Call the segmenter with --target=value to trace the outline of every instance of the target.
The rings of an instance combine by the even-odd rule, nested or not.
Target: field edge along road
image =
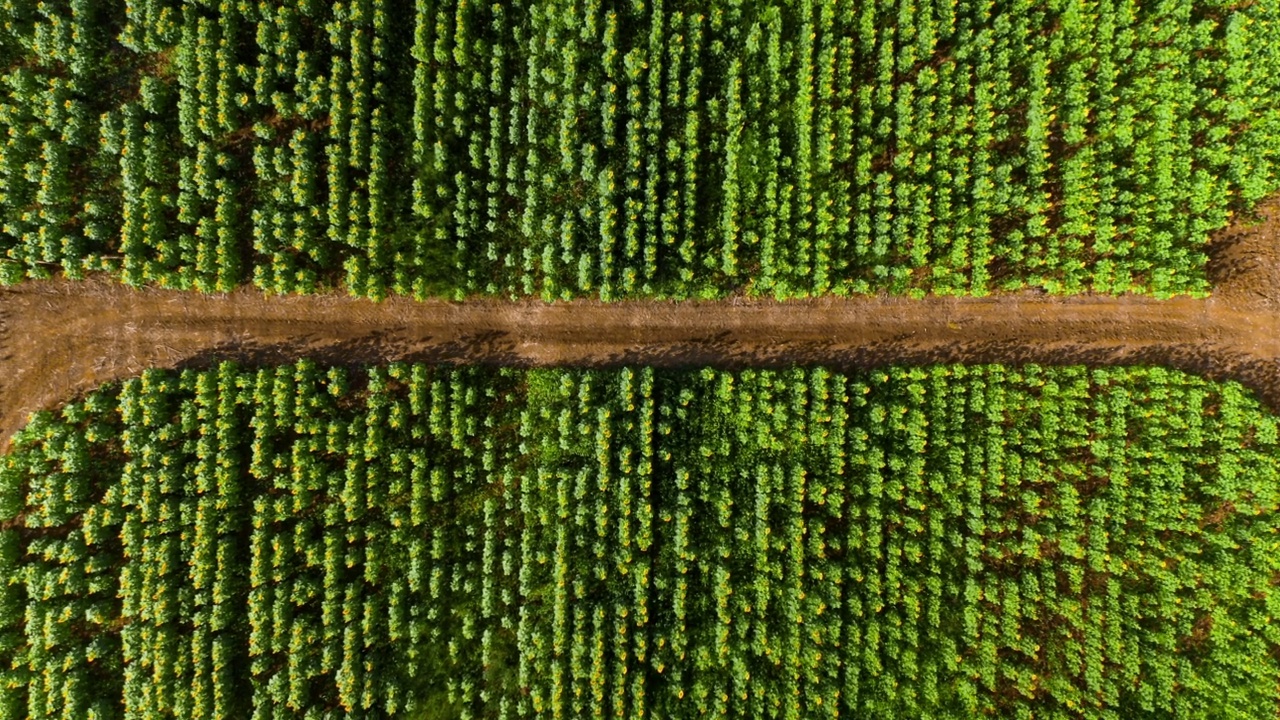
[[[4,448],[32,411],[53,407],[102,384],[137,375],[145,368],[202,368],[228,359],[250,364],[278,364],[309,357],[326,364],[359,365],[404,361],[525,367],[551,366],[610,367],[629,365],[736,368],[824,365],[843,370],[896,364],[965,363],[1124,365],[1161,365],[1218,380],[1238,379],[1274,410],[1280,410],[1280,304],[1271,295],[1280,289],[1280,196],[1260,206],[1257,220],[1218,232],[1209,245],[1212,298],[1079,295],[1067,297],[1025,293],[985,297],[932,297],[919,300],[899,297],[823,298],[782,302],[739,298],[716,301],[561,302],[477,300],[460,303],[393,298],[382,303],[339,295],[269,296],[248,288],[222,295],[129,288],[109,279],[31,282],[0,290],[0,447]]]

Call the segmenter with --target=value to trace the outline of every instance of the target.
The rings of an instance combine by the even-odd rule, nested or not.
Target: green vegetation
[[[1105,370],[945,366],[843,375],[823,370],[717,372],[449,370],[399,364],[357,375],[304,363],[276,369],[149,372],[32,419],[0,474],[0,717],[317,717],[385,715],[487,717],[831,717],[1262,718],[1277,710],[1280,492],[1276,420],[1234,384],[1219,385],[1160,369]]]
[[[0,250],[0,281],[108,269],[128,283],[223,291],[246,280],[277,293],[340,285],[358,295],[706,296],[741,291],[782,296],[877,291],[965,294],[1038,285],[1054,292],[1204,293],[1206,235],[1277,187],[1275,165],[1280,149],[1280,4],[1237,0],[1030,0],[580,1],[294,0],[5,0],[0,6]]]

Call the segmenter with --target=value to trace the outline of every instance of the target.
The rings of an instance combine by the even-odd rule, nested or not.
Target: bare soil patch
[[[145,368],[207,367],[224,360],[266,365],[310,357],[324,363],[356,365],[404,360],[451,364],[604,367],[638,364],[659,366],[772,367],[821,364],[844,369],[941,362],[1114,365],[1155,364],[1246,384],[1274,409],[1280,410],[1280,267],[1280,201],[1265,203],[1255,217],[1217,235],[1210,246],[1215,295],[1207,299],[1015,294],[984,298],[827,298],[786,302],[735,298],[716,302],[507,302],[491,300],[417,302],[397,297],[380,304],[339,295],[268,297],[248,288],[222,295],[128,288],[108,279],[26,283],[0,292],[0,441],[4,446],[32,411],[53,406],[104,383],[135,375]]]

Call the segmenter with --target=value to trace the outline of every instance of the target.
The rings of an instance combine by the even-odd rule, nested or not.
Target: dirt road
[[[895,298],[825,299],[780,303],[767,301],[571,303],[477,301],[461,303],[390,300],[380,304],[341,296],[269,297],[247,289],[222,296],[126,288],[108,280],[28,283],[0,292],[0,441],[4,446],[33,410],[49,407],[106,382],[132,376],[147,367],[206,367],[224,359],[273,364],[309,356],[325,363],[358,364],[406,360],[466,364],[605,367],[632,364],[735,367],[817,364],[856,369],[892,363],[970,362],[1112,365],[1161,364],[1218,379],[1238,379],[1253,389],[1272,407],[1280,410],[1280,305],[1269,296],[1280,287],[1280,265],[1276,262],[1280,209],[1279,199],[1259,210],[1265,221],[1225,231],[1213,240],[1210,270],[1216,290],[1210,299],[1081,296],[1064,298],[1027,294],[982,298]]]

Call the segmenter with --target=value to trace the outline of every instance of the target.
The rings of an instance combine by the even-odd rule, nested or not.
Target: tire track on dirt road
[[[125,287],[111,280],[29,282],[0,291],[0,443],[5,447],[31,411],[51,407],[105,383],[136,375],[144,368],[208,367],[224,360],[266,365],[309,357],[324,363],[355,365],[403,360],[450,364],[601,367],[642,364],[664,367],[711,366],[727,368],[823,365],[846,369],[939,362],[1116,365],[1164,365],[1218,380],[1239,379],[1274,409],[1280,409],[1280,305],[1271,297],[1280,287],[1280,266],[1277,262],[1279,198],[1259,208],[1261,221],[1229,229],[1213,238],[1209,270],[1216,292],[1208,299],[1084,295],[1064,297],[1027,293],[978,298],[828,298],[783,302],[736,298],[711,302],[628,301],[613,303],[474,300],[460,303],[393,298],[382,303],[336,295],[269,297],[247,288],[223,296]]]

